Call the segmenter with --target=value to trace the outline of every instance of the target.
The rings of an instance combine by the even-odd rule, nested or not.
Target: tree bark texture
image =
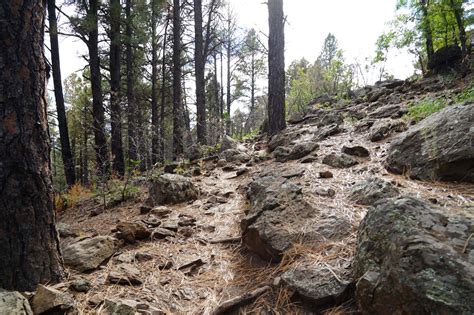
[[[285,113],[285,68],[284,51],[285,47],[284,30],[283,0],[268,0],[269,20],[269,85],[268,90],[269,94],[268,99],[268,110],[269,132],[273,135],[286,128]]]
[[[207,145],[207,140],[206,111],[205,86],[205,60],[207,56],[204,55],[203,25],[202,6],[202,0],[194,0],[194,17],[195,39],[195,69],[196,91],[197,122],[197,139],[199,144],[203,145]]]
[[[181,61],[181,33],[180,0],[173,0],[173,72],[173,144],[173,158],[175,159],[183,153],[183,128],[185,123],[183,120],[182,97],[181,74],[182,76]]]
[[[109,172],[109,165],[107,143],[105,133],[105,116],[103,104],[102,84],[101,79],[100,64],[98,44],[98,9],[99,5],[98,0],[90,0],[89,9],[87,13],[91,26],[89,32],[88,48],[89,52],[89,62],[91,74],[91,85],[93,104],[92,108],[93,118],[93,124],[96,158],[98,174],[101,177],[106,176]]]
[[[120,99],[121,71],[120,73],[121,63],[121,41],[120,30],[121,8],[120,0],[111,0],[110,5],[110,35],[111,39],[110,52],[110,74],[111,78],[110,85],[111,90],[110,95],[111,133],[112,168],[115,173],[120,176],[124,176],[125,170],[122,137],[122,123]]]
[[[137,113],[135,91],[135,74],[133,70],[134,56],[132,44],[133,31],[132,26],[132,0],[126,0],[126,50],[127,82],[127,100],[128,104],[127,108],[128,132],[128,157],[129,161],[138,161],[138,143],[136,138],[137,118]]]
[[[46,113],[45,84],[46,77],[44,53],[44,24],[46,1],[25,0],[21,1],[0,1],[0,163],[0,284],[2,288],[12,290],[33,291],[38,283],[58,282],[63,274],[62,261],[60,253],[53,209],[50,161],[50,148]]]
[[[151,107],[152,113],[152,164],[157,163],[160,159],[160,133],[158,107],[158,59],[157,52],[158,54],[157,27],[157,0],[151,0],[152,11],[151,22],[152,32],[152,74],[151,78],[152,84]]]

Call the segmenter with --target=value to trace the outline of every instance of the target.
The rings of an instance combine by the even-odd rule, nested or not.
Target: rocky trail
[[[43,297],[36,294],[31,303],[36,310],[44,304],[44,309],[73,309],[80,314],[224,314],[232,313],[281,314],[344,314],[348,313],[409,314],[468,314],[474,312],[474,184],[474,105],[473,100],[451,106],[417,123],[405,119],[410,101],[428,96],[452,95],[467,82],[447,83],[431,79],[420,83],[391,81],[358,91],[351,103],[330,109],[310,105],[306,111],[291,118],[289,127],[282,133],[269,139],[263,136],[241,143],[226,139],[218,156],[198,160],[191,164],[173,164],[165,167],[164,173],[134,180],[141,188],[136,198],[103,210],[97,201],[84,199],[61,215],[59,229],[64,260],[69,269],[68,281],[43,290],[51,290]]]

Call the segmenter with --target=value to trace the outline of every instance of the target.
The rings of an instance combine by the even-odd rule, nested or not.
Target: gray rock
[[[238,143],[232,138],[227,135],[225,136],[224,136],[222,140],[220,150],[221,148],[221,152],[231,149],[237,149]]]
[[[104,304],[106,309],[110,315],[135,315],[136,313],[136,308],[138,304],[138,302],[133,300],[115,300],[105,299]]]
[[[389,182],[379,178],[375,177],[376,178],[370,178],[361,182],[360,182],[353,187],[350,194],[349,199],[354,202],[361,205],[372,205],[379,200],[385,198],[390,198],[398,196],[400,193],[399,189]]]
[[[81,239],[65,246],[62,251],[64,261],[65,265],[80,272],[82,272],[95,269],[106,260],[112,256],[116,251],[115,239],[109,236],[96,236],[96,237]]]
[[[17,315],[34,315],[30,305],[28,301],[21,293],[14,291],[7,291],[0,288],[0,314]]]
[[[333,153],[324,157],[322,161],[323,164],[331,166],[335,168],[348,168],[358,164],[358,161],[356,160],[352,157],[346,154],[344,154],[338,155]]]
[[[303,198],[302,189],[299,185],[295,185],[282,176],[286,174],[302,174],[305,168],[292,167],[273,169],[270,165],[250,184],[247,190],[247,197],[249,201],[249,208],[246,212],[246,216],[241,222],[243,244],[249,249],[257,254],[263,259],[270,261],[279,261],[283,252],[291,248],[293,244],[300,242],[303,238],[306,244],[315,245],[328,240],[339,240],[348,232],[346,228],[348,223],[342,219],[334,218],[328,214],[326,218],[322,211],[317,210]]]
[[[362,146],[355,146],[349,147],[345,146],[342,148],[342,152],[349,155],[360,157],[369,157],[370,155],[370,154],[369,150]]]
[[[92,285],[90,281],[86,279],[77,279],[72,282],[70,286],[74,291],[79,292],[87,293],[92,287]]]
[[[368,139],[373,142],[379,141],[387,138],[392,135],[396,133],[402,132],[408,129],[406,122],[400,119],[396,120],[388,119],[384,119],[382,120],[376,121],[370,129]]]
[[[317,266],[300,266],[291,269],[282,274],[281,279],[285,285],[296,292],[299,298],[300,298],[306,303],[314,307],[327,305],[329,304],[333,305],[341,304],[351,296],[352,286],[350,280],[350,276],[348,272],[343,273],[338,276],[337,280],[332,273],[326,269],[315,267]]]
[[[139,285],[143,283],[140,277],[140,272],[134,265],[124,263],[114,267],[110,272],[107,277],[108,282],[113,284],[128,285]]]
[[[474,250],[474,241],[465,242],[474,230],[474,220],[472,216],[466,217],[455,214],[456,210],[439,209],[429,203],[411,197],[398,197],[379,201],[368,213],[360,225],[354,262],[354,272],[357,279],[356,297],[360,312],[369,314],[474,314],[474,265],[468,254]],[[451,233],[447,226],[456,226]]]
[[[388,105],[379,108],[369,114],[370,119],[371,118],[377,118],[377,119],[393,117],[391,118],[399,118],[401,117],[408,112],[406,108],[403,108],[399,105]]]
[[[240,149],[229,149],[222,152],[221,151],[220,157],[227,161],[228,162],[233,162],[246,163],[250,161],[251,159],[250,155],[247,154],[247,153]]]
[[[385,162],[385,166],[389,171],[400,174],[407,174],[413,178],[425,180],[458,181],[474,182],[474,131],[472,127],[474,123],[474,102],[464,105],[450,106],[430,116],[408,130],[393,141],[388,152],[388,156]]]
[[[147,202],[150,206],[169,204],[175,204],[195,200],[198,198],[198,190],[189,178],[179,175],[169,174],[165,174],[151,180],[149,184],[149,197]]]
[[[53,288],[47,287],[40,284],[37,289],[36,293],[32,299],[31,304],[33,310],[35,314],[48,314],[49,312],[57,314],[66,314],[71,311],[74,307],[74,300],[70,294],[61,292]]]

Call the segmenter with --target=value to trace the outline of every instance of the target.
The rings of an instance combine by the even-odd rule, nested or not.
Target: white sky
[[[348,62],[353,62],[355,57],[361,61],[366,57],[374,55],[376,38],[386,29],[386,23],[395,17],[395,0],[285,0],[285,14],[288,22],[285,29],[286,37],[286,62],[288,66],[293,60],[305,57],[308,61],[312,62],[317,58],[326,36],[330,32],[336,36]],[[253,27],[268,35],[268,14],[265,0],[230,0],[239,20],[239,26],[246,28]],[[61,60],[63,79],[73,72],[83,68],[86,62],[78,56],[87,52],[83,42],[70,38],[60,38]],[[411,57],[404,53],[392,54],[388,61],[387,70],[398,78],[405,78],[413,73]]]

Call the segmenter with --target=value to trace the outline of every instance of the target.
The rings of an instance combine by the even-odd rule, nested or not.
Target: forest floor
[[[122,301],[129,300],[145,303],[166,314],[211,314],[222,302],[266,285],[271,288],[251,303],[239,309],[235,313],[282,314],[342,314],[358,312],[354,302],[350,300],[341,306],[327,309],[308,310],[293,295],[292,291],[278,283],[280,275],[290,268],[310,262],[328,269],[336,278],[341,269],[349,269],[355,252],[358,226],[367,211],[366,207],[357,205],[349,198],[351,188],[357,183],[368,178],[379,177],[397,186],[403,195],[409,195],[430,201],[446,211],[471,211],[474,203],[474,186],[470,184],[417,181],[404,176],[389,173],[383,165],[392,137],[376,142],[368,141],[367,132],[357,131],[353,121],[345,120],[341,132],[317,143],[319,147],[312,155],[316,158],[310,163],[304,163],[300,160],[279,163],[267,154],[267,139],[262,137],[243,143],[249,156],[267,156],[263,161],[244,166],[229,162],[236,169],[227,172],[213,159],[194,165],[202,170],[200,175],[191,177],[192,182],[200,189],[199,198],[193,202],[167,206],[171,211],[167,220],[189,223],[180,225],[176,234],[159,240],[140,241],[123,247],[99,269],[83,275],[69,269],[69,279],[63,285],[66,290],[68,282],[80,278],[90,280],[93,287],[86,293],[74,293],[80,314],[107,314],[103,303],[105,299]],[[241,222],[249,206],[245,191],[258,174],[270,169],[279,174],[296,169],[304,171],[288,180],[303,188],[304,199],[321,213],[322,218],[334,217],[348,222],[344,238],[316,246],[297,245],[283,255],[282,263],[274,264],[265,262],[247,250],[241,242]],[[97,197],[86,198],[60,215],[60,222],[83,235],[111,235],[119,222],[147,221],[147,216],[140,209],[147,199],[146,178],[133,198],[104,210]],[[357,158],[359,163],[353,167],[340,169],[323,164],[320,157],[339,152],[344,145],[351,146],[360,145],[370,151],[370,158]],[[123,262],[133,264],[140,272],[141,285],[124,285],[110,284],[107,280],[110,271]],[[295,132],[305,134],[304,129],[312,127],[299,124],[288,126],[287,133]],[[318,175],[324,171],[332,172],[333,178],[322,178]],[[135,259],[137,253],[151,257],[147,261]],[[243,167],[247,171],[240,176],[235,172]],[[412,93],[420,100],[428,94]],[[332,190],[336,193],[328,196],[320,192]]]
[[[372,158],[351,169],[333,169],[318,162],[303,164],[297,161],[281,163],[270,160],[249,168],[249,173],[237,177],[235,172],[225,172],[220,168],[209,166],[203,169],[211,169],[200,176],[193,177],[193,182],[201,189],[201,197],[193,203],[170,206],[172,210],[171,218],[191,218],[197,220],[193,226],[180,228],[176,236],[160,240],[142,242],[124,247],[100,269],[79,277],[92,281],[92,289],[87,293],[76,293],[80,314],[105,314],[104,305],[97,302],[107,299],[143,301],[168,314],[209,314],[222,302],[268,284],[272,285],[281,273],[304,260],[328,261],[337,257],[339,267],[350,263],[355,250],[358,224],[366,212],[365,207],[354,205],[347,198],[350,188],[358,181],[377,175],[397,185],[405,193],[429,200],[434,200],[443,207],[461,209],[473,204],[474,198],[474,186],[467,184],[445,184],[414,181],[402,176],[390,174],[381,165],[388,143],[371,143],[360,138],[354,141],[353,134],[349,131],[322,141],[318,154],[325,155],[346,144],[361,144],[373,153]],[[349,236],[340,242],[327,244],[318,248],[295,247],[279,264],[267,264],[240,245],[240,221],[245,215],[246,204],[245,189],[254,175],[274,163],[281,171],[296,164],[306,169],[305,174],[292,180],[304,185],[305,195],[313,206],[339,218],[344,218],[352,224],[346,228],[351,232]],[[101,205],[89,201],[93,206],[85,207],[88,201],[68,210],[61,216],[61,222],[67,223],[71,228],[86,233],[109,235],[118,222],[131,222],[146,216],[140,215],[140,207],[146,198],[146,191],[143,187],[137,198],[108,209],[96,216],[90,216],[90,212]],[[240,309],[240,313],[303,314],[311,313],[290,297],[291,293],[288,289],[278,286],[249,305]],[[107,274],[127,255],[133,256],[137,253],[150,254],[154,259],[142,262],[131,260],[140,271],[143,284],[139,286],[112,285],[107,282]],[[328,314],[354,313],[355,307],[350,302],[345,306],[327,310]],[[321,188],[334,190],[337,194],[332,198],[319,196],[314,192]],[[334,175],[333,179],[320,179],[318,173],[329,169]],[[180,267],[198,261],[193,269]],[[79,274],[70,271],[70,279],[78,278]]]

